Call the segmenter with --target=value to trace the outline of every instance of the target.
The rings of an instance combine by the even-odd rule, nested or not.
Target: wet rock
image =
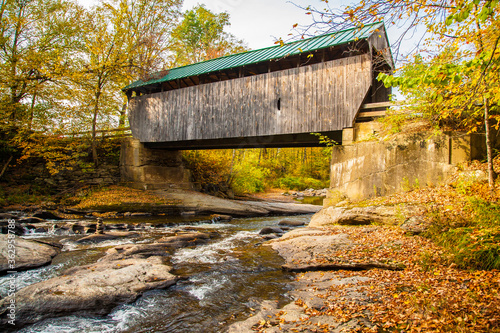
[[[94,233],[96,230],[96,223],[86,222],[75,222],[77,223],[70,224],[70,230],[76,234],[83,234]]]
[[[115,307],[120,304],[132,302],[147,290],[166,288],[176,283],[177,279],[174,275],[170,274],[171,267],[164,264],[159,256],[145,259],[130,259],[115,261],[102,261],[94,264],[71,268],[58,277],[31,285],[20,290],[15,294],[16,304],[16,329],[29,324],[35,323],[47,318],[57,317],[82,313],[86,315],[104,315],[108,313]],[[0,301],[0,326],[6,327],[9,299],[6,298]]]
[[[18,220],[19,218],[19,216],[13,214],[7,213],[0,213],[0,220],[13,220],[11,219]]]
[[[35,217],[47,220],[63,220],[63,218],[54,214],[54,213],[48,211],[44,211],[42,210],[34,213],[32,216]]]
[[[0,235],[0,275],[5,273],[10,270],[22,271],[42,266],[49,264],[52,260],[60,251],[55,247],[35,241],[27,240],[20,238],[15,238],[14,242],[15,246],[15,264],[12,268],[9,264],[9,250],[8,235]]]
[[[70,232],[70,228],[66,226],[54,225],[53,225],[50,230],[49,232],[55,235],[66,235]]]
[[[173,236],[166,236],[161,238],[156,242],[163,243],[167,243],[174,244],[179,243],[183,248],[187,244],[194,245],[206,242],[214,236],[208,233],[196,232],[190,232],[188,233],[184,233]]]
[[[261,229],[259,233],[260,235],[277,234],[281,234],[285,232],[280,228],[276,227],[266,227],[262,229]]]
[[[171,254],[175,250],[179,248],[201,244],[208,242],[212,238],[216,236],[216,233],[212,234],[197,232],[192,232],[173,236],[167,236],[160,239],[157,242],[148,244],[128,244],[117,246],[108,250],[105,257],[99,260],[114,260],[130,258],[146,258],[152,256],[166,256]]]
[[[211,217],[213,221],[222,222],[228,222],[232,220],[233,218],[233,217],[229,215],[213,214],[215,215],[211,215]]]
[[[34,217],[28,217],[22,218],[18,220],[17,221],[17,222],[22,223],[30,223],[28,224],[38,223],[47,222],[43,219],[38,217]]]
[[[128,229],[128,225],[124,223],[120,223],[122,224],[107,224],[105,227],[106,230],[126,230]]]
[[[143,212],[134,212],[136,213],[131,213],[130,216],[133,217],[147,217],[152,215],[151,213]]]
[[[100,243],[106,241],[119,239],[130,238],[135,238],[140,236],[140,234],[132,232],[107,232],[109,233],[99,234],[94,234],[87,236],[83,237],[76,241],[76,243],[81,244],[93,244]]]
[[[25,232],[24,226],[19,223],[15,223],[14,226],[14,228],[9,228],[9,224],[8,221],[0,221],[0,225],[1,233],[4,234],[8,234],[10,229],[11,234],[13,232],[15,235],[20,236],[24,234]]]
[[[276,234],[272,233],[270,234],[262,235],[262,239],[265,240],[270,240],[275,239],[281,237]]]
[[[283,226],[301,226],[305,225],[305,223],[304,221],[294,220],[287,219],[279,222],[278,225]]]

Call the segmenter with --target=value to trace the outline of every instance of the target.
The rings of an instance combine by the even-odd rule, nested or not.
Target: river
[[[165,217],[128,219],[127,223],[148,223],[149,228],[140,231],[141,237],[118,242],[113,241],[92,245],[78,245],[72,242],[82,236],[69,233],[64,235],[40,234],[33,234],[25,238],[36,238],[41,240],[60,241],[65,244],[62,253],[55,257],[51,265],[16,274],[17,289],[58,275],[68,268],[95,262],[111,247],[129,242],[148,243],[166,235],[185,230],[195,230],[205,232],[217,232],[219,235],[206,244],[176,250],[167,260],[174,268],[172,273],[183,278],[176,285],[164,290],[155,290],[147,292],[134,302],[116,307],[109,315],[102,317],[77,315],[48,319],[17,331],[22,333],[35,332],[90,332],[224,332],[229,324],[249,317],[262,300],[275,300],[280,306],[291,301],[287,293],[292,276],[281,270],[282,259],[269,247],[261,246],[263,239],[258,233],[264,227],[277,226],[280,221],[289,218],[306,222],[310,221],[311,215],[284,217],[237,218],[229,222],[220,223],[205,219],[201,221],[193,219]],[[0,277],[0,296],[5,297],[10,276]]]

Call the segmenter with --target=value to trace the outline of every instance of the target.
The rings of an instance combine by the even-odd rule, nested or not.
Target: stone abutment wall
[[[400,191],[425,186],[442,184],[456,169],[459,164],[476,159],[483,159],[485,155],[485,144],[484,135],[460,133],[453,133],[436,135],[430,132],[423,132],[408,134],[401,133],[389,141],[368,140],[376,130],[377,124],[363,123],[353,129],[353,141],[348,144],[334,147],[331,166],[331,180],[330,189],[327,198],[324,202],[324,206],[333,205],[347,198],[351,200],[360,200],[387,195]]]
[[[122,143],[120,158],[120,165],[121,181],[130,187],[141,189],[155,189],[178,188],[191,189],[192,185],[190,182],[190,174],[188,170],[184,168],[180,151],[176,151],[156,149],[150,149],[144,146],[139,140],[131,138],[126,138]]]

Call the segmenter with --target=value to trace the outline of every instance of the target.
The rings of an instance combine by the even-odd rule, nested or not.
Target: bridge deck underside
[[[325,146],[321,144],[318,136],[308,133],[300,133],[298,134],[292,134],[265,136],[235,138],[200,140],[191,140],[172,142],[144,142],[146,147],[154,149],[179,150],[216,149],[228,149],[251,148],[306,147],[314,147]],[[342,131],[332,131],[320,133],[340,144],[342,143]]]

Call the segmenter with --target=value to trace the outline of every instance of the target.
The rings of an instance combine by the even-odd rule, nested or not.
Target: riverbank
[[[108,218],[122,218],[126,216],[171,216],[180,215],[189,216],[219,214],[241,217],[275,215],[312,214],[320,210],[322,206],[307,204],[301,204],[296,201],[289,200],[284,196],[278,200],[269,200],[265,198],[250,196],[241,200],[224,199],[194,191],[178,189],[156,190],[141,190],[120,186],[112,186],[90,189],[70,198],[59,204],[47,201],[29,205],[14,205],[3,207],[4,212],[18,212],[16,217],[30,218],[24,222],[41,222],[32,217],[41,218],[36,214],[42,211],[52,214],[53,219],[95,218],[99,217]]]
[[[308,227],[290,231],[278,239],[268,241],[265,245],[277,251],[286,260],[281,269],[294,272],[293,290],[288,293],[295,299],[282,307],[271,301],[263,302],[251,317],[230,327],[228,332],[372,332],[389,331],[422,332],[500,332],[500,272],[497,267],[500,256],[500,190],[489,190],[481,164],[472,169],[459,172],[445,186],[410,189],[392,196],[354,203],[344,202],[335,207],[329,207],[314,215]]]

